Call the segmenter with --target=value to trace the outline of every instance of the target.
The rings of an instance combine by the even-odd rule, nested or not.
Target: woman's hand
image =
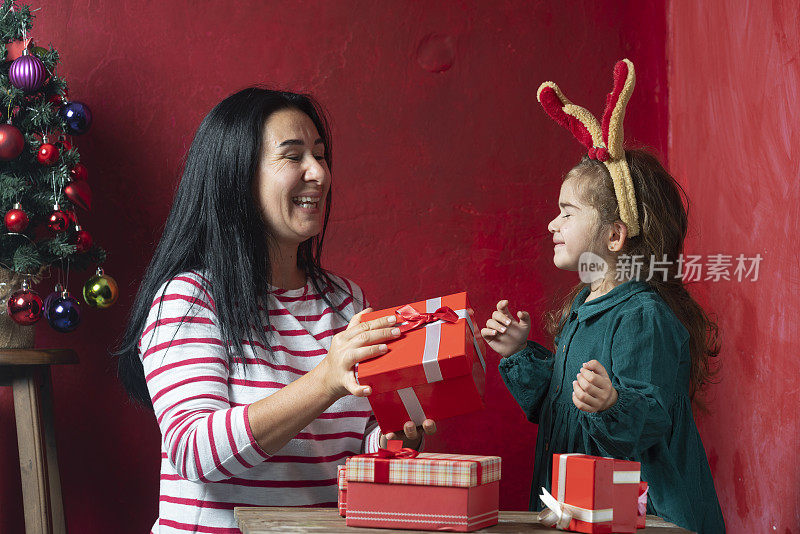
[[[613,386],[606,370],[597,360],[593,360],[584,363],[573,384],[573,393],[572,398],[573,402],[578,409],[588,412],[597,412],[606,410],[615,404],[618,398],[617,390]]]
[[[396,321],[396,315],[388,316],[361,323],[361,315],[373,309],[367,308],[353,317],[346,330],[335,335],[332,340],[330,350],[320,365],[324,382],[336,399],[349,394],[357,396],[367,396],[371,394],[371,388],[367,386],[362,386],[357,383],[354,371],[355,364],[362,360],[382,355],[388,351],[387,345],[382,342],[400,337],[400,329],[393,326]]]
[[[525,348],[531,327],[529,312],[521,311],[517,312],[517,320],[514,320],[508,308],[508,300],[500,300],[497,305],[497,309],[481,331],[481,335],[492,349],[503,357],[509,356]]]
[[[421,444],[423,433],[429,435],[434,434],[437,429],[434,421],[430,419],[425,419],[421,427],[416,427],[412,421],[406,422],[403,428],[403,433],[391,432],[380,437],[380,448],[386,448],[388,440],[403,440],[403,447],[418,450]]]

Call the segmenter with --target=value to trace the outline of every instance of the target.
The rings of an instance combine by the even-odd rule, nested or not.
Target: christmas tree
[[[19,324],[31,324],[44,314],[49,319],[49,303],[40,299],[30,287],[38,278],[52,273],[51,267],[59,270],[58,281],[66,283],[70,270],[83,270],[103,263],[106,255],[104,250],[93,243],[90,234],[78,223],[78,216],[92,207],[87,167],[82,164],[73,137],[86,133],[91,123],[91,112],[84,103],[69,100],[66,81],[57,75],[60,56],[56,49],[37,46],[28,37],[33,17],[29,6],[19,6],[12,0],[4,0],[0,13],[0,36],[4,43],[3,61],[0,65],[0,210],[4,215],[5,231],[0,233],[0,266],[6,285],[3,298],[11,297],[8,302],[9,316]],[[94,306],[106,307],[116,299],[116,284],[113,284],[113,296],[106,291],[105,299],[98,302],[90,290],[85,299]],[[54,300],[68,297],[59,290],[54,295]],[[28,296],[25,300],[14,301],[19,292]],[[27,286],[19,291],[23,279]]]

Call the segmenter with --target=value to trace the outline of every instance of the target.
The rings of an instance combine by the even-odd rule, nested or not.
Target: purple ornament
[[[78,101],[70,101],[63,105],[59,112],[59,114],[66,124],[66,128],[67,132],[73,135],[80,135],[86,133],[91,125],[92,117],[89,107],[83,103]]]
[[[78,300],[68,295],[55,299],[51,305],[47,320],[51,327],[55,330],[62,333],[67,333],[76,329],[80,323],[81,319],[80,308]]]
[[[41,88],[47,77],[47,72],[45,67],[41,60],[34,56],[29,54],[25,54],[14,60],[10,68],[9,74],[9,78],[12,85],[26,92],[33,92]]]

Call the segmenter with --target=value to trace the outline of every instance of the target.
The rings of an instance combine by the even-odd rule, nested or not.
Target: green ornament
[[[103,269],[98,267],[96,274],[88,279],[83,288],[83,297],[87,304],[93,307],[104,309],[109,307],[115,303],[119,295],[119,291],[116,281],[111,277],[104,274]]]

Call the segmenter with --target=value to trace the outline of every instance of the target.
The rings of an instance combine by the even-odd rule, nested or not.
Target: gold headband
[[[614,84],[612,92],[607,95],[606,106],[603,117],[602,128],[594,116],[585,108],[572,104],[564,95],[554,82],[544,82],[537,91],[537,99],[551,118],[571,132],[577,140],[587,147],[589,157],[603,162],[611,175],[622,221],[626,224],[629,237],[637,236],[640,231],[634,186],[632,181],[623,146],[623,124],[626,107],[635,86],[635,73],[633,63],[626,58],[616,63],[614,70]]]

